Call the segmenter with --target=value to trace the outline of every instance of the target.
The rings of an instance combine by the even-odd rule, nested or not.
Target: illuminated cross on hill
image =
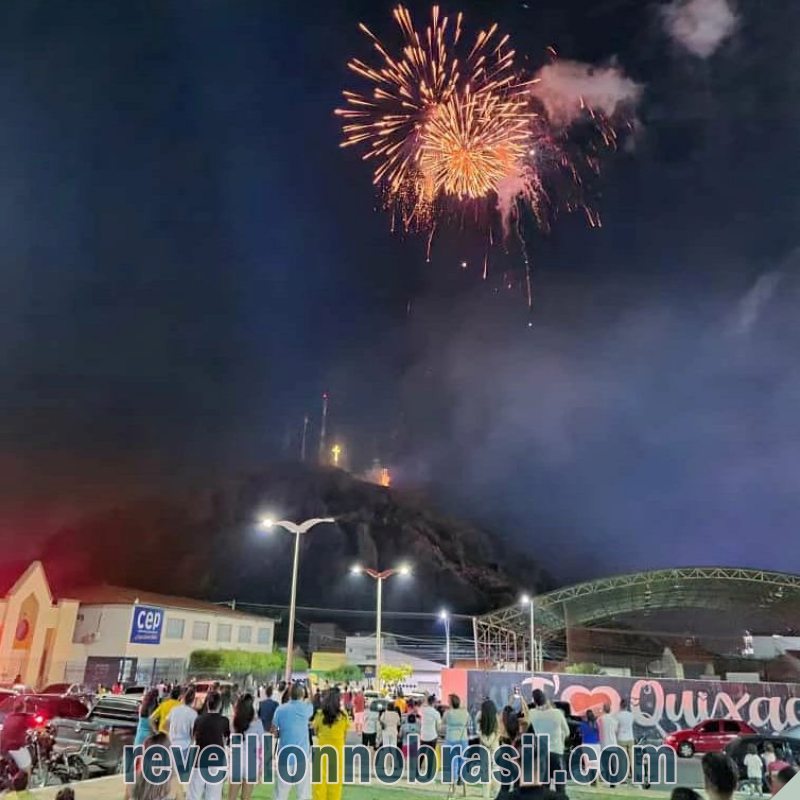
[[[332,447],[331,452],[333,459],[333,465],[338,467],[342,447],[341,449],[340,444],[336,444]]]

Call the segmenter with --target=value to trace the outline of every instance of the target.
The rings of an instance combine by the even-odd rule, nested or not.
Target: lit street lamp
[[[442,610],[439,615],[440,619],[444,622],[446,642],[446,666],[449,670],[451,663],[450,627],[450,616],[447,610]]]
[[[528,605],[530,615],[529,620],[530,630],[529,628],[530,642],[530,658],[531,672],[536,671],[536,652],[535,629],[535,620],[534,597],[526,594],[521,597],[520,601],[522,605]]]
[[[290,603],[290,612],[286,662],[284,679],[287,683],[291,680],[294,642],[294,636],[296,605],[296,597],[299,566],[300,542],[300,536],[308,532],[318,524],[327,523],[334,523],[335,519],[331,517],[309,519],[299,524],[284,520],[274,520],[270,518],[264,518],[259,522],[262,528],[280,527],[293,534],[295,538]]]
[[[380,673],[382,658],[382,590],[384,581],[394,575],[407,576],[411,574],[411,569],[406,563],[395,568],[379,571],[359,565],[354,565],[351,569],[351,574],[364,574],[375,580],[377,585],[376,624],[376,689],[380,690]]]

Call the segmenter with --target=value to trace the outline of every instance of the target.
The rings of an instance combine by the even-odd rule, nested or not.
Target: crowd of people
[[[412,740],[435,750],[440,742],[451,746],[453,776],[459,776],[461,754],[475,738],[492,754],[503,744],[520,750],[524,733],[549,736],[549,759],[534,785],[500,785],[492,779],[482,786],[484,800],[566,800],[566,782],[554,780],[554,772],[566,770],[566,755],[572,733],[565,714],[539,690],[533,691],[530,706],[518,689],[501,709],[490,699],[483,700],[474,720],[457,695],[450,695],[445,706],[433,696],[406,699],[400,691],[393,697],[370,702],[363,690],[337,687],[313,691],[303,682],[283,683],[242,692],[213,683],[198,711],[195,686],[160,686],[145,693],[140,704],[135,744],[178,746],[185,757],[191,746],[228,745],[233,733],[245,736],[248,761],[258,763],[257,775],[262,775],[264,760],[274,758],[275,752],[261,752],[264,732],[275,735],[276,751],[289,746],[300,748],[310,761],[312,743],[328,746],[338,751],[338,774],[332,775],[323,769],[320,783],[312,783],[309,771],[298,784],[290,784],[275,770],[275,800],[286,800],[292,785],[296,786],[298,800],[341,800],[345,743],[352,730],[373,754],[383,747],[400,747],[405,755],[418,759],[419,771],[429,773],[425,747],[418,753],[409,752]],[[707,796],[712,800],[729,800],[738,787],[775,793],[794,777],[796,769],[768,743],[761,756],[752,747],[745,760],[747,779],[740,785],[738,766],[724,754],[707,754],[702,761]],[[633,764],[634,729],[632,711],[623,699],[616,714],[607,705],[597,716],[590,710],[580,724],[582,743],[599,755],[600,749],[616,744],[626,749]],[[128,800],[179,800],[184,790],[176,778],[158,786],[147,782],[139,772],[128,792]],[[225,786],[205,782],[196,768],[191,775],[186,792],[188,800],[221,800]],[[227,800],[249,800],[254,790],[253,782],[227,782]],[[675,788],[671,800],[699,800],[700,795],[690,788]],[[433,773],[442,767],[434,764]]]

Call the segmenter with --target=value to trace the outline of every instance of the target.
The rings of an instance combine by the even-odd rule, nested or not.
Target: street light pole
[[[445,610],[440,611],[440,618],[443,620],[445,628],[446,646],[446,667],[449,669],[451,665],[451,655],[450,632],[450,618],[449,613]]]
[[[335,519],[331,517],[309,519],[299,524],[284,520],[276,521],[268,518],[261,521],[261,526],[265,528],[280,527],[294,535],[294,549],[290,601],[290,611],[286,661],[284,678],[287,683],[291,681],[294,646],[294,635],[296,612],[296,599],[299,570],[300,544],[301,535],[307,533],[318,524],[327,523],[335,523]]]
[[[531,672],[536,672],[536,651],[535,628],[535,609],[533,596],[524,595],[521,599],[522,604],[527,604],[529,607],[529,625],[530,647],[530,660]]]
[[[376,581],[376,648],[375,681],[376,688],[379,692],[381,686],[380,671],[382,663],[382,601],[383,581],[396,574],[407,576],[411,574],[411,568],[407,565],[400,565],[399,567],[380,571],[355,565],[351,569],[352,574],[364,574]]]

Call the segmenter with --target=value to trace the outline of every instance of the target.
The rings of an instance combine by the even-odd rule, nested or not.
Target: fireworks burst
[[[415,28],[409,10],[399,5],[393,12],[404,42],[399,55],[393,55],[364,24],[359,25],[381,59],[377,67],[355,58],[347,66],[372,85],[369,93],[344,91],[345,107],[334,112],[343,118],[343,145],[363,148],[363,159],[374,162],[373,177],[388,207],[406,230],[425,230],[428,234],[428,251],[440,220],[451,215],[468,213],[486,227],[488,243],[493,241],[492,225],[499,215],[506,236],[514,229],[523,251],[526,292],[531,305],[530,263],[523,234],[523,210],[529,209],[542,229],[559,203],[570,210],[583,206],[592,225],[596,218],[580,198],[581,168],[597,166],[590,149],[574,159],[563,137],[563,126],[551,125],[546,108],[532,90],[535,80],[526,80],[516,68],[508,35],[500,36],[496,24],[478,34],[471,45],[464,41],[461,13],[454,20],[441,14],[438,5],[432,8],[431,20],[422,33]],[[584,106],[581,98],[581,113],[585,111],[606,145],[614,145],[614,132],[603,116]],[[559,185],[565,176],[571,185],[566,192]]]
[[[509,36],[498,37],[497,25],[479,33],[471,47],[463,47],[461,13],[453,21],[433,7],[431,22],[422,34],[415,29],[409,11],[400,5],[393,13],[405,39],[401,57],[395,59],[363,23],[360,27],[370,38],[383,63],[375,68],[356,58],[348,65],[353,72],[373,83],[372,94],[344,91],[346,107],[335,112],[344,119],[344,146],[359,145],[365,148],[364,160],[375,160],[374,181],[385,193],[388,203],[408,212],[402,215],[405,228],[431,226],[431,206],[445,195],[463,200],[486,198],[506,175],[517,168],[525,150],[524,142],[533,116],[523,83],[519,82],[514,69],[514,51],[506,48]]]

